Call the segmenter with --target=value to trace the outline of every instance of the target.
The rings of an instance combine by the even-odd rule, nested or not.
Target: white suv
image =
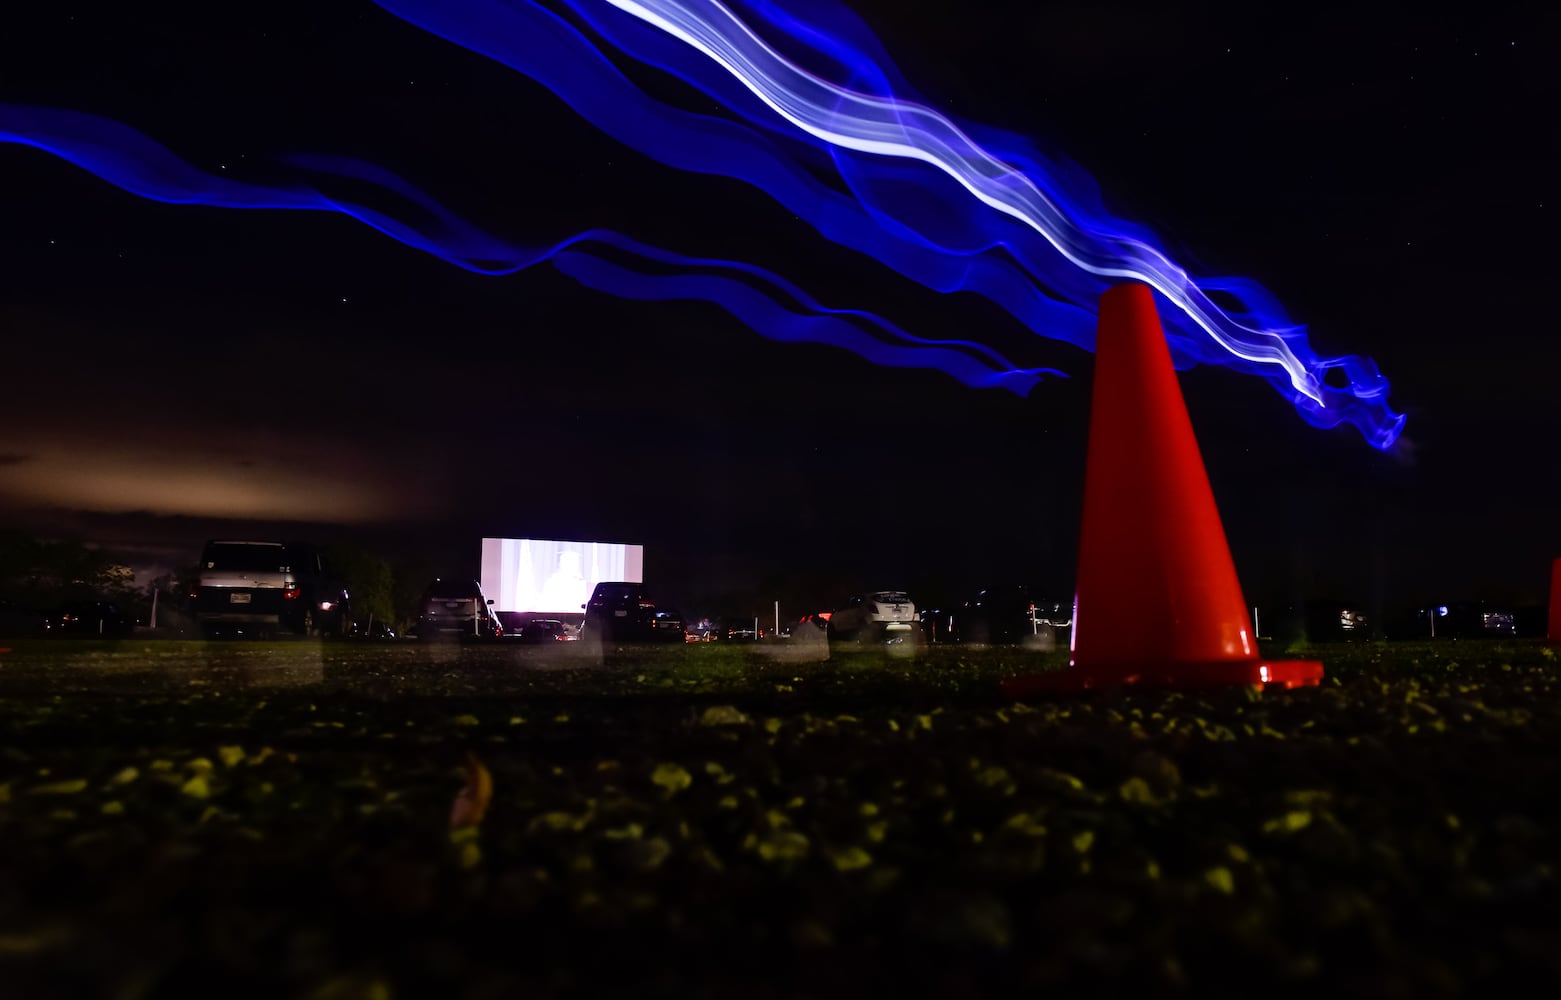
[[[212,540],[205,545],[191,602],[198,625],[209,638],[222,634],[245,635],[272,635],[284,629],[302,635],[347,635],[350,631],[349,595],[340,580],[332,575],[318,550],[310,545],[290,542]]]
[[[918,636],[920,623],[916,606],[904,591],[879,591],[852,596],[844,607],[834,611],[829,621],[829,631],[836,638],[861,642],[880,642],[892,638],[903,637],[913,639]]]

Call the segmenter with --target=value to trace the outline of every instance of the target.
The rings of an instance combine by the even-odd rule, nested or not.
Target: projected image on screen
[[[578,614],[597,583],[604,581],[643,582],[643,546],[604,542],[493,538],[482,539],[481,584],[486,595],[493,600],[496,612],[541,612]]]

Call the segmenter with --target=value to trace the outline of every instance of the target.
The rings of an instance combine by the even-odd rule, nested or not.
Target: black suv
[[[192,603],[197,624],[208,637],[226,634],[270,636],[283,629],[301,635],[346,634],[351,624],[348,594],[339,580],[333,578],[315,546],[295,542],[214,540],[204,546]]]
[[[493,600],[487,598],[477,580],[459,578],[437,578],[429,585],[421,601],[416,629],[420,640],[449,639],[496,639],[505,635],[505,629],[492,608]]]
[[[682,618],[675,615],[658,615],[656,605],[644,584],[632,582],[604,582],[596,585],[586,606],[580,638],[591,642],[604,643],[682,641],[684,634]]]

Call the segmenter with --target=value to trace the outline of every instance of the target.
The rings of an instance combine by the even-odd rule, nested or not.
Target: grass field
[[[1330,670],[1322,688],[1292,692],[1108,693],[1012,705],[995,693],[1001,676],[1065,665],[1066,653],[883,647],[806,663],[771,659],[778,647],[718,644],[627,652],[602,665],[511,647],[130,641],[113,644],[12,642],[0,665],[0,980],[15,997],[188,995],[542,997],[624,992],[702,997],[1020,994],[1119,995],[1125,991],[1435,997],[1561,980],[1561,703],[1554,652],[1534,643],[1314,647]],[[469,757],[491,774],[492,799],[480,824],[451,832],[452,807],[470,779]]]

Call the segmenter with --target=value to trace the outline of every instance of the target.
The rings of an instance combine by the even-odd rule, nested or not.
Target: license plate
[[[626,610],[614,610],[614,617],[627,617],[628,613]]]
[[[248,592],[235,591],[230,593],[230,604],[247,604],[251,602],[252,595]]]

